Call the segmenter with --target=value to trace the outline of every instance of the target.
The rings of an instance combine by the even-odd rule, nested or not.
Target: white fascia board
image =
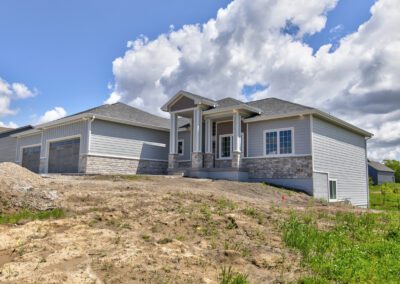
[[[226,107],[215,109],[208,110],[203,112],[204,117],[205,116],[217,114],[222,114],[228,112],[240,111],[238,112],[245,111],[251,112],[254,113],[261,114],[261,110],[258,109],[247,105],[245,104],[240,104],[242,105],[238,105]]]

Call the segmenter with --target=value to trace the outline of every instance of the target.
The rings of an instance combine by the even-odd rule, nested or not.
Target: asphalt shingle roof
[[[10,136],[14,134],[15,134],[26,131],[33,129],[34,128],[30,125],[28,125],[26,126],[21,127],[14,129],[13,129],[6,131],[0,133],[0,138],[2,138]]]
[[[394,172],[394,171],[385,165],[381,163],[374,161],[368,161],[368,165],[375,169],[379,171],[390,172]]]
[[[306,111],[313,110],[313,108],[298,104],[283,100],[275,98],[265,98],[267,99],[255,100],[257,101],[248,102],[247,105],[258,108],[262,110],[262,112],[261,116],[283,115],[302,111]]]
[[[228,107],[236,105],[245,104],[241,101],[230,97],[229,97],[216,101],[218,105],[217,106],[216,108],[221,108]]]
[[[136,123],[142,124],[145,126],[153,127],[170,128],[170,123],[169,119],[158,116],[120,102],[112,104],[108,104],[97,107],[80,112],[68,117],[71,117],[83,114],[90,114],[102,116],[107,117],[114,119],[129,121]],[[185,124],[189,121],[185,119],[179,119],[178,124],[180,126]]]
[[[218,105],[217,108],[229,107],[231,106],[243,104],[260,109],[262,112],[261,116],[266,116],[281,115],[293,113],[301,111],[305,111],[312,110],[313,108],[298,104],[283,100],[275,98],[268,98],[249,102],[245,103],[239,100],[232,98],[228,97],[217,101]]]

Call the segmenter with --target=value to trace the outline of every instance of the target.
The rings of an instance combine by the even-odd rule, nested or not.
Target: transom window
[[[265,131],[265,155],[284,155],[293,154],[293,129],[284,129],[282,130],[271,130]]]
[[[219,138],[219,157],[223,159],[227,159],[231,158],[231,154],[233,150],[233,142],[232,144],[233,139],[233,135],[231,134],[228,134],[224,135],[220,135]],[[241,152],[244,153],[244,148],[243,133],[241,133]]]
[[[178,155],[184,155],[184,140],[178,140],[178,144],[177,147],[178,149],[177,148]]]
[[[337,181],[335,180],[329,180],[329,199],[332,200],[336,200],[337,198],[337,193],[336,195],[337,187]]]

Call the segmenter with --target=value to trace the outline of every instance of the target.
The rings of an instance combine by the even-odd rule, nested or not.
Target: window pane
[[[178,154],[183,154],[183,141],[178,141]]]
[[[269,155],[278,154],[277,151],[277,132],[267,132],[266,135],[266,154]]]
[[[286,130],[284,131],[280,131],[279,133],[280,137],[280,154],[291,154],[292,152],[292,131],[290,130]]]
[[[231,138],[230,136],[226,136],[221,138],[221,157],[230,157],[231,155]]]
[[[329,181],[330,193],[330,199],[336,199],[336,181]]]

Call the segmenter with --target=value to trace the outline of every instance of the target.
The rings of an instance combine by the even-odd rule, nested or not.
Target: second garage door
[[[54,142],[50,143],[49,150],[49,164],[48,173],[78,173],[79,169],[79,158],[80,138],[74,139]]]

